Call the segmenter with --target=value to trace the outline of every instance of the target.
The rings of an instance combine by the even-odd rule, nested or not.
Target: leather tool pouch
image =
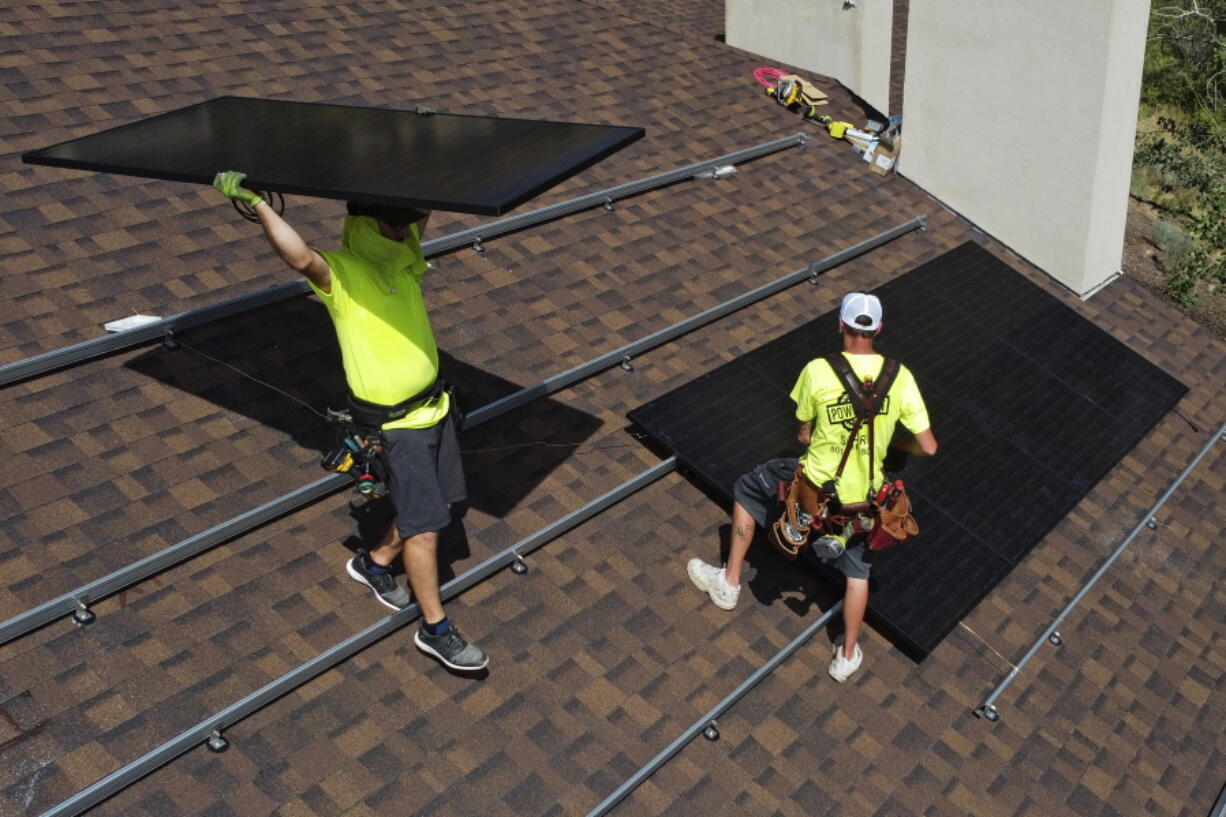
[[[786,495],[782,514],[769,531],[769,539],[786,558],[795,560],[801,548],[807,544],[811,531],[824,529],[823,516],[828,502],[821,491],[804,476],[802,469],[798,467]],[[786,483],[780,483],[780,494],[782,495]]]
[[[919,533],[919,526],[911,512],[911,502],[900,479],[888,486],[884,500],[877,504],[877,514],[875,522],[868,536],[867,547],[871,550],[881,550],[896,546]]]

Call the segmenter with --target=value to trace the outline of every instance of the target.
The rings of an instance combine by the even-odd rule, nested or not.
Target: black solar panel
[[[914,653],[926,654],[1030,551],[1184,394],[1187,388],[977,245],[969,242],[877,289],[884,306],[884,329],[878,349],[907,363],[921,385],[941,450],[936,458],[912,458],[904,474],[915,502],[922,535],[905,546],[882,554],[874,567],[870,612],[900,643]],[[806,361],[839,349],[836,315],[833,311],[631,412],[629,418],[729,499],[735,479],[757,463],[782,454],[796,455],[794,406],[787,396]]]
[[[239,170],[248,174],[247,185],[258,190],[499,216],[644,136],[643,128],[512,119],[439,113],[426,115],[404,110],[233,97],[221,97],[22,155],[24,162],[206,184],[221,170]]]

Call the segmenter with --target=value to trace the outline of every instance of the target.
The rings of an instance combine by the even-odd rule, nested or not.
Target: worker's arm
[[[309,279],[318,289],[325,293],[330,292],[331,272],[327,263],[320,253],[310,248],[296,231],[262,199],[253,207],[269,241],[280,256],[292,269]]]
[[[797,432],[797,437],[798,441],[805,445],[809,445],[811,440],[812,423],[810,420],[799,424]]]
[[[317,288],[326,293],[330,291],[331,271],[325,259],[316,251],[310,248],[296,231],[257,194],[240,186],[245,174],[234,171],[224,171],[217,174],[213,186],[229,198],[245,202],[254,210],[270,243],[287,265],[310,280]]]
[[[932,456],[937,452],[938,444],[930,428],[909,438],[905,437],[894,440],[892,446],[917,456]]]

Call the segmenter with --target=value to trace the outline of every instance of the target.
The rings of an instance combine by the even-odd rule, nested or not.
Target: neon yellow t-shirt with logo
[[[344,222],[340,251],[321,253],[331,270],[331,290],[326,293],[310,284],[329,312],[336,330],[348,386],[357,398],[382,405],[394,405],[417,394],[432,384],[438,375],[438,354],[419,283],[426,269],[416,224],[410,227],[410,237],[398,243],[381,235],[375,220],[368,216],[348,216]],[[432,427],[446,417],[449,407],[449,396],[444,394],[399,419],[385,424],[384,429]]]
[[[802,371],[790,395],[797,405],[796,416],[799,421],[812,423],[810,443],[800,460],[808,479],[817,486],[833,478],[854,422],[854,410],[841,380],[825,359],[819,358],[809,362]],[[897,376],[874,422],[874,457],[872,487],[878,489],[884,480],[881,467],[896,424],[899,420],[914,435],[930,428],[927,410],[912,373],[904,366],[900,366]],[[843,502],[852,503],[865,501],[870,488],[867,427],[861,427],[837,485],[838,495]],[[879,354],[844,354],[853,371],[860,379],[877,378],[885,359]]]

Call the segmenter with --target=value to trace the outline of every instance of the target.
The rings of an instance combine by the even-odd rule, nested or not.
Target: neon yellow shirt
[[[810,443],[800,462],[808,478],[817,486],[833,478],[854,422],[854,410],[841,380],[824,358],[809,361],[802,371],[791,393],[791,397],[797,405],[796,416],[799,421],[812,423]],[[897,376],[874,423],[874,459],[871,482],[874,489],[879,488],[884,479],[881,467],[896,424],[899,420],[914,435],[930,428],[927,410],[912,373],[904,366],[900,366]],[[861,427],[837,485],[838,493],[842,501],[850,503],[865,501],[870,487],[867,427]],[[853,371],[860,378],[877,378],[885,359],[879,354],[859,355],[843,352]]]
[[[347,216],[343,227],[340,252],[321,252],[331,271],[331,290],[326,293],[310,284],[329,312],[337,334],[349,389],[360,399],[383,405],[393,405],[409,398],[433,384],[438,374],[438,353],[421,292],[420,280],[426,269],[416,224],[410,227],[409,237],[400,243],[381,236],[374,218],[367,216]],[[383,429],[431,427],[441,421],[448,412],[450,398],[446,394],[385,425]]]

